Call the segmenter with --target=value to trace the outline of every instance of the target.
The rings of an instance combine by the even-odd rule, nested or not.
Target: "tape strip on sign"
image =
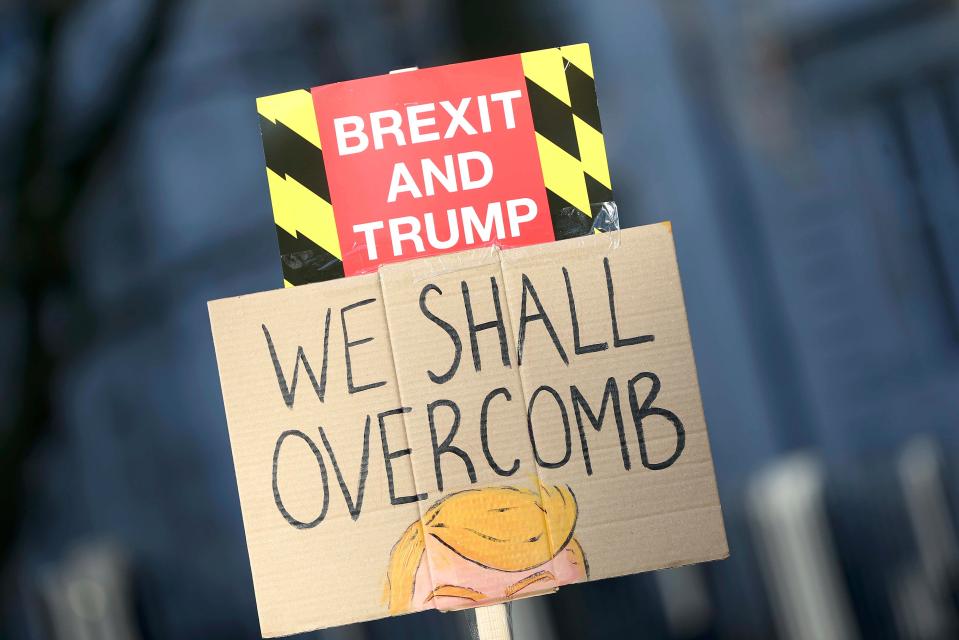
[[[586,43],[296,90],[257,99],[257,103],[285,287],[373,272],[381,264],[493,245],[508,248],[593,234],[609,227],[596,219],[599,208],[613,199],[589,49]]]

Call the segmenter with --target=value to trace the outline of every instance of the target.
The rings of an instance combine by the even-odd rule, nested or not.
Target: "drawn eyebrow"
[[[486,595],[482,593],[466,587],[451,585],[441,585],[432,591],[428,597],[423,602],[428,602],[435,597],[452,597],[461,598],[477,602],[486,599]]]
[[[555,576],[549,571],[540,571],[526,577],[511,585],[507,588],[505,593],[507,598],[511,597],[518,592],[535,583],[545,580],[555,580]]]

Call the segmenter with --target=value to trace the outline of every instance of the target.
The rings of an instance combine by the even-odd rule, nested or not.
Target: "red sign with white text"
[[[522,63],[519,55],[515,55],[321,86],[312,92],[345,276],[372,271],[380,264],[495,244],[507,248],[554,240],[554,236]]]

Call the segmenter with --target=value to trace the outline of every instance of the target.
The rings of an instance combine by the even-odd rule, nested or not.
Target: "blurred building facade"
[[[151,4],[104,0],[71,6],[26,4],[2,9],[0,147],[9,161],[0,177],[0,241],[13,277],[0,286],[0,320],[11,340],[0,348],[0,385],[13,401],[0,408],[5,465],[12,478],[4,503],[12,537],[4,556],[1,628],[10,638],[258,638],[255,609],[205,304],[210,299],[277,287],[280,277],[253,99],[257,96],[354,77],[583,41],[591,43],[614,189],[625,226],[672,219],[732,556],[721,563],[564,588],[554,596],[514,604],[515,626],[529,637],[752,638],[956,638],[959,570],[955,535],[959,344],[959,8],[947,0],[756,0],[545,2],[205,1]],[[465,634],[465,614],[423,614],[316,634],[332,638],[438,638]]]

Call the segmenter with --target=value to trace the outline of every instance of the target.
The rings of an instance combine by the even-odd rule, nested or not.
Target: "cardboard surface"
[[[377,265],[486,246],[514,247],[585,235],[608,228],[596,215],[613,196],[588,44],[581,44],[341,82],[259,98],[257,105],[285,284],[291,286],[375,271]]]
[[[263,635],[276,636],[428,608],[452,609],[555,590],[559,585],[726,557],[727,550],[670,227],[664,224],[504,251],[487,248],[384,266],[376,274],[210,302],[210,312]]]

